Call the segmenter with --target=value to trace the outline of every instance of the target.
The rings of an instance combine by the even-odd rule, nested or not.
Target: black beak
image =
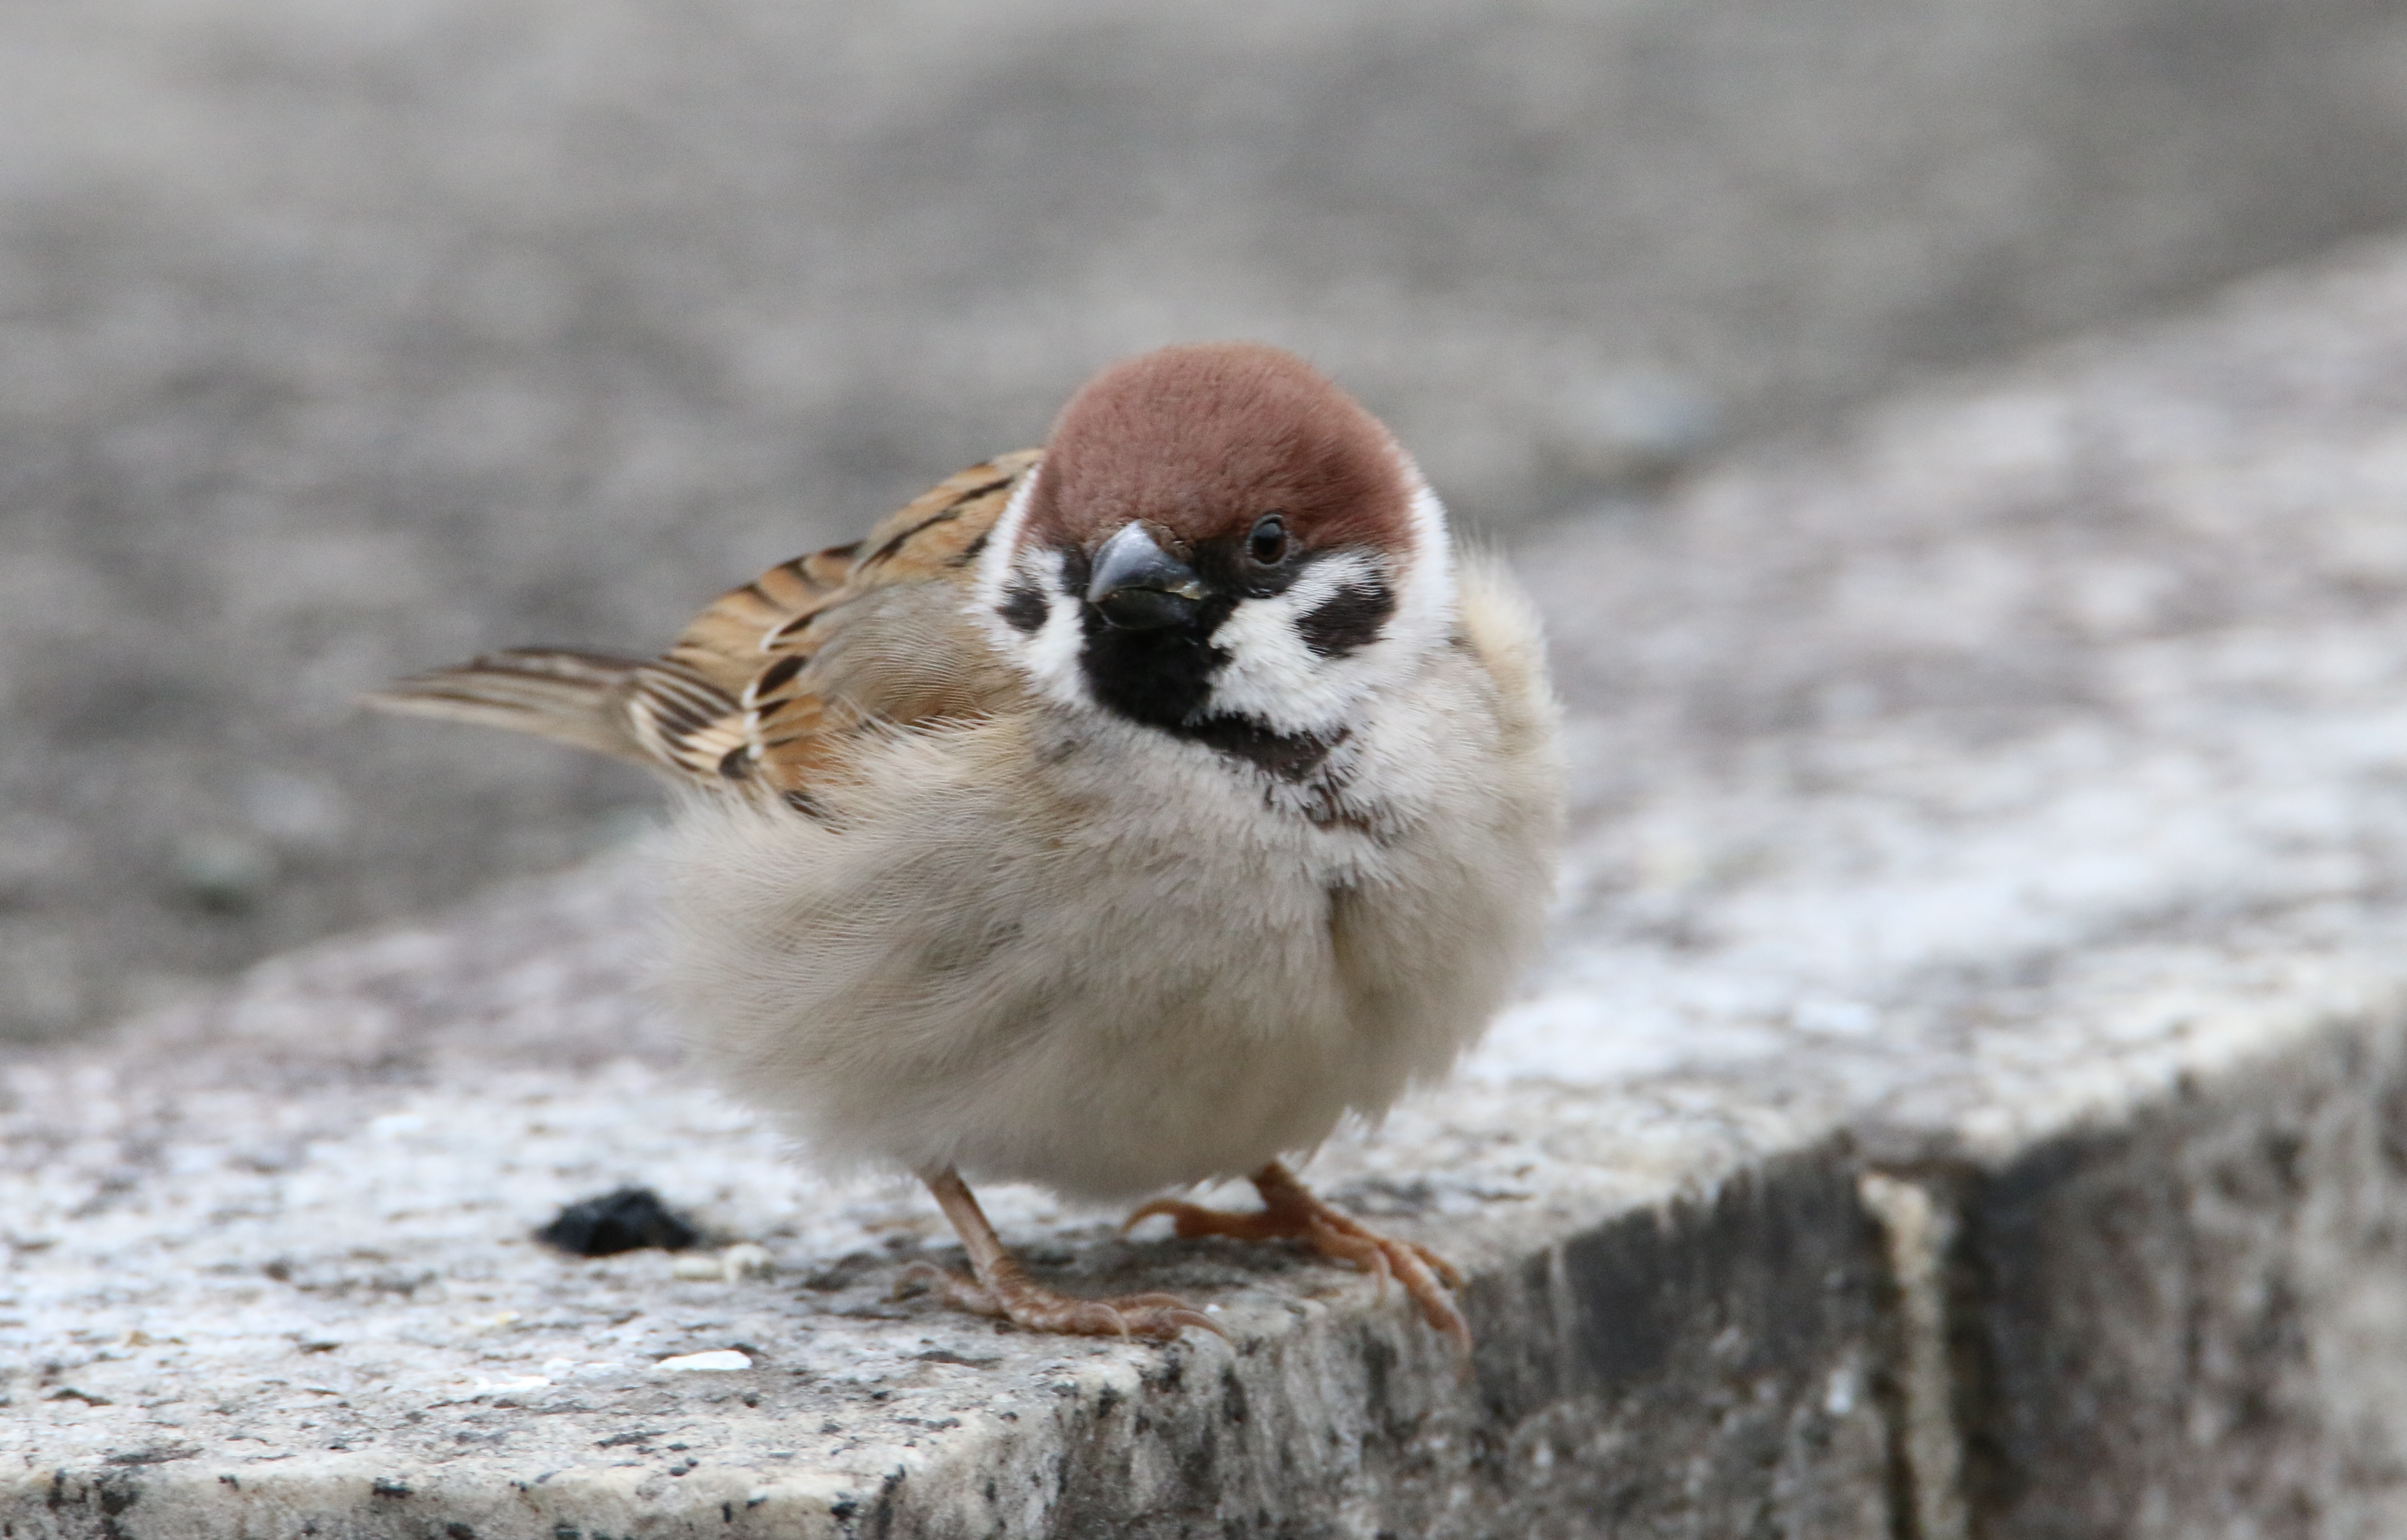
[[[1192,568],[1165,552],[1139,524],[1130,523],[1110,537],[1096,554],[1085,597],[1108,624],[1122,629],[1158,629],[1191,620],[1207,590]]]

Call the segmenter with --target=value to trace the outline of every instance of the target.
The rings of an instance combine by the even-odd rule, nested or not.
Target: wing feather
[[[403,680],[367,697],[377,708],[511,728],[648,764],[692,783],[776,794],[805,811],[816,808],[810,790],[842,762],[859,733],[973,716],[991,709],[1015,686],[965,616],[963,601],[989,534],[1040,451],[1022,449],[953,475],[880,521],[862,541],[790,560],[720,596],[693,619],[662,659],[649,663],[560,649],[513,649]]]
[[[782,793],[805,792],[846,751],[848,738],[874,725],[912,725],[987,709],[1004,680],[960,610],[986,539],[1019,481],[1041,456],[1024,449],[976,465],[945,479],[884,519],[860,543],[782,566],[715,601],[680,636],[668,657],[734,694],[747,757],[725,761],[719,774]],[[842,580],[829,583],[841,561]]]
[[[481,656],[464,664],[433,670],[392,682],[364,698],[366,704],[380,710],[474,723],[534,734],[616,757],[650,763],[648,749],[631,733],[621,706],[630,683],[645,665],[635,660],[566,649],[512,649]]]

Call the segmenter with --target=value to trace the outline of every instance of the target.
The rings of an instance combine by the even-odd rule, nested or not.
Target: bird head
[[[1076,392],[1058,419],[1039,465],[1016,494],[985,554],[976,598],[997,644],[1048,698],[1261,758],[1343,737],[1366,700],[1444,641],[1453,620],[1451,565],[1443,511],[1413,463],[1376,419],[1299,357],[1263,345],[1213,344],[1164,348],[1110,366]]]

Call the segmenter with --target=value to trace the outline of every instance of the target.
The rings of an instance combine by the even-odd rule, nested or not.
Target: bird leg
[[[944,1302],[975,1314],[1006,1319],[1026,1330],[1053,1333],[1174,1339],[1184,1327],[1197,1327],[1226,1338],[1220,1326],[1176,1296],[1158,1291],[1095,1301],[1072,1297],[1035,1284],[1006,1250],[970,1190],[953,1167],[920,1176],[964,1244],[975,1277],[963,1278],[928,1262],[916,1262],[903,1275],[903,1284],[927,1284]]]
[[[1438,1255],[1418,1244],[1382,1236],[1313,1195],[1281,1162],[1272,1162],[1250,1176],[1265,1205],[1255,1213],[1231,1213],[1173,1199],[1154,1199],[1141,1205],[1124,1221],[1123,1232],[1153,1215],[1171,1215],[1179,1237],[1219,1235],[1249,1240],[1299,1237],[1322,1254],[1370,1273],[1377,1279],[1382,1299],[1390,1277],[1400,1282],[1429,1325],[1447,1338],[1467,1360],[1472,1344],[1468,1327],[1450,1292],[1461,1280],[1459,1271]]]

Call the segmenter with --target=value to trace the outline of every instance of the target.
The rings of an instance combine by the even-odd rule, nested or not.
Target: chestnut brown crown
[[[1107,367],[1075,394],[1057,419],[1027,516],[1025,537],[1036,546],[1092,551],[1132,520],[1143,521],[1174,554],[1186,555],[1207,542],[1240,536],[1266,514],[1280,514],[1290,536],[1305,552],[1348,547],[1400,549],[1410,541],[1413,475],[1390,435],[1375,418],[1303,359],[1276,348],[1248,342],[1168,346]]]

